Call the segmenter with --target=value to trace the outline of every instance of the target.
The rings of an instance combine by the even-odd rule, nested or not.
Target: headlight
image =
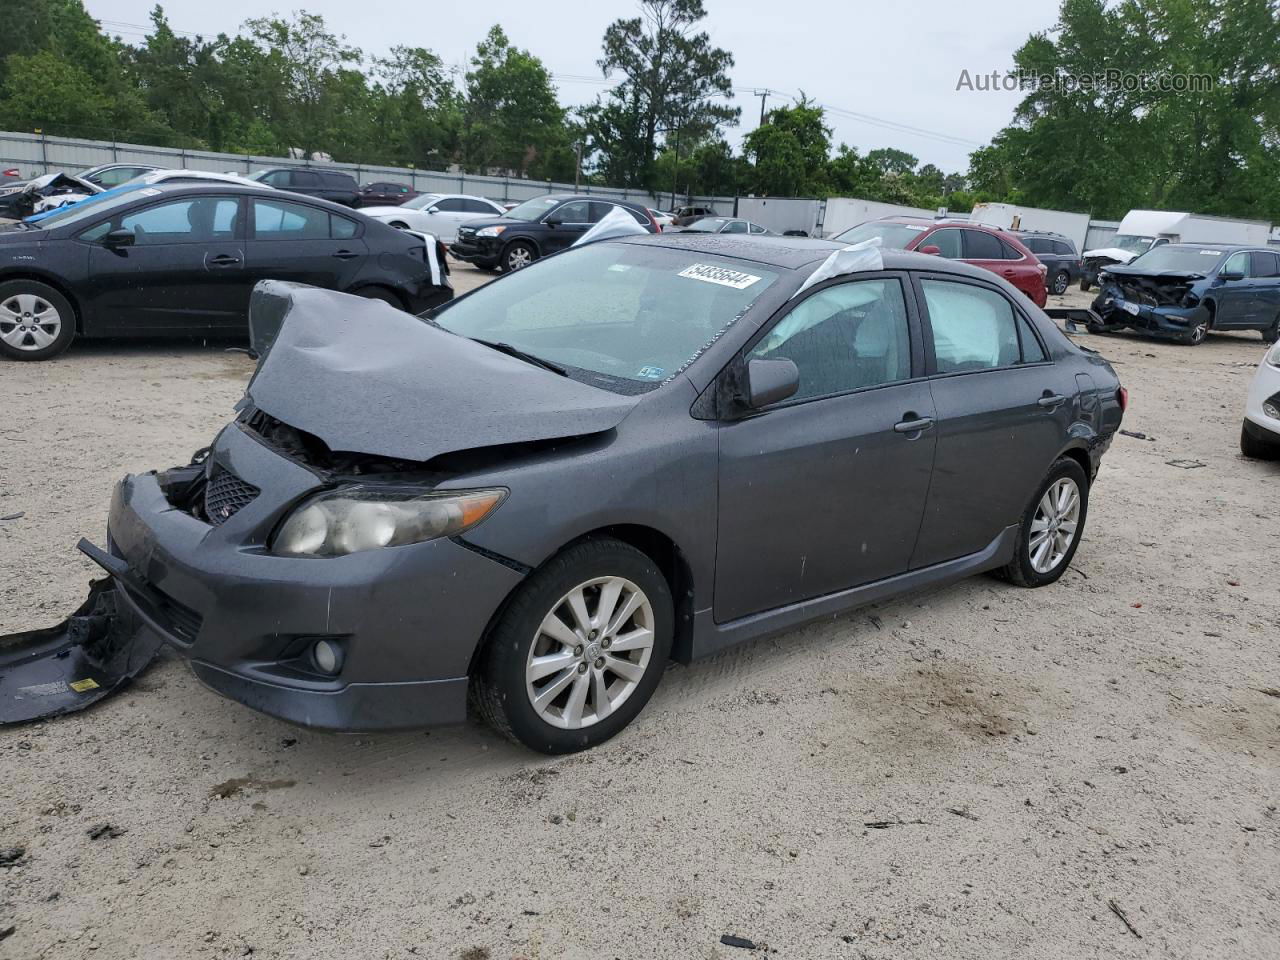
[[[364,486],[349,486],[318,495],[302,504],[291,513],[272,540],[271,549],[276,555],[329,557],[453,536],[479,523],[498,506],[507,493],[501,489],[437,492]]]
[[[1269,351],[1266,357],[1266,362],[1273,367],[1280,368],[1280,342],[1277,342]]]
[[[490,226],[479,229],[476,234],[479,237],[497,237],[508,228],[504,226]]]

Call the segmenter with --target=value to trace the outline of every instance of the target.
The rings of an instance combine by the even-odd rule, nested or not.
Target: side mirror
[[[104,245],[110,248],[118,248],[131,246],[135,244],[136,240],[136,235],[132,230],[125,228],[119,228],[108,233],[104,238]]]
[[[440,212],[439,206],[435,206],[433,205],[427,209],[427,213],[431,214],[435,214]]]
[[[1230,271],[1224,270],[1219,272],[1218,276],[1221,281],[1230,281],[1241,280],[1245,278],[1244,272],[1235,270]]]
[[[749,360],[746,369],[747,402],[752,409],[759,409],[786,399],[795,394],[799,387],[799,370],[792,360],[784,358],[774,359],[756,359]]]
[[[544,220],[544,224],[549,227],[554,228],[561,226],[565,222],[557,218],[549,218]]]
[[[933,244],[929,244],[919,248],[919,252],[929,255],[941,255],[941,248]]]

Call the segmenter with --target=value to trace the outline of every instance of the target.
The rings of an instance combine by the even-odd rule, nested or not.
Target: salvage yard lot
[[[723,958],[763,955],[719,944],[723,933],[746,938],[782,957],[1274,957],[1280,954],[1280,593],[1276,589],[1280,465],[1243,461],[1237,445],[1244,397],[1263,344],[1253,335],[1215,336],[1197,349],[1127,337],[1086,339],[1114,363],[1132,398],[1125,429],[1105,459],[1074,568],[1054,587],[1028,592],[985,577],[840,617],[688,667],[672,665],[645,713],[616,739],[586,754],[549,760],[508,744],[481,726],[371,738],[316,735],[257,715],[202,688],[176,659],[164,659],[126,693],[86,713],[0,733],[0,938],[0,958],[304,957],[309,958]],[[54,363],[2,366],[7,416],[0,428],[0,518],[0,569],[0,633],[58,621],[80,602],[95,569],[72,549],[80,535],[101,540],[111,485],[120,474],[180,463],[227,422],[253,365],[218,345],[82,343]],[[459,292],[488,276],[455,266]],[[5,849],[26,851],[6,870]]]

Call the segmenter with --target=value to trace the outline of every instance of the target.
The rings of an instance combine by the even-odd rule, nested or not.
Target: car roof
[[[822,239],[755,234],[708,234],[665,232],[656,234],[630,236],[602,242],[613,242],[646,245],[746,260],[785,270],[800,270],[824,261],[832,252],[846,248],[846,244]],[[934,273],[950,273],[992,281],[996,274],[968,264],[931,255],[888,248],[881,250],[884,269],[927,271]]]
[[[242,195],[249,195],[259,199],[270,199],[273,195],[304,203],[321,206],[349,217],[357,212],[348,207],[320,198],[285,190],[264,190],[260,185],[235,183],[227,181],[208,180],[196,183],[189,182],[159,183],[152,185],[144,185],[154,196],[157,192],[165,195],[178,196],[187,194],[204,195],[215,193]]]

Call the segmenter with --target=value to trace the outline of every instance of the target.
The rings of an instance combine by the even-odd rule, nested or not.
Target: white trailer
[[[933,220],[937,215],[937,211],[900,205],[851,198],[834,197],[827,199],[821,232],[821,236],[829,238],[868,221],[894,216],[918,217]]]
[[[784,234],[790,231],[801,231],[808,236],[816,236],[822,201],[809,198],[760,197],[738,197],[735,203],[735,216],[751,221],[779,234]]]
[[[979,223],[1007,230],[1017,230],[1058,233],[1072,241],[1078,251],[1085,249],[1090,222],[1090,215],[1086,214],[1001,203],[979,203],[974,206],[969,218],[970,222]]]
[[[1081,289],[1086,290],[1096,282],[1098,272],[1109,264],[1126,264],[1156,246],[1168,243],[1218,243],[1252,245],[1266,245],[1272,226],[1268,221],[1242,220],[1181,212],[1143,210],[1131,210],[1122,220],[1109,246],[1084,251]]]

